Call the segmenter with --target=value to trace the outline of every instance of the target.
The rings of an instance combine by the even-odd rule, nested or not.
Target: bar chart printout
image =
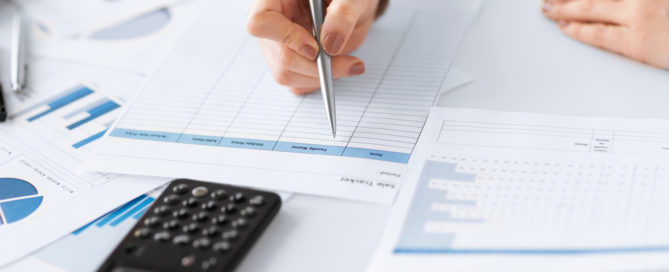
[[[122,103],[120,99],[107,97],[103,94],[95,91],[93,87],[82,84],[78,84],[56,95],[25,109],[14,116],[23,119],[28,122],[24,124],[34,130],[48,129],[58,135],[64,135],[71,148],[78,149],[88,145],[101,138],[111,125],[116,117],[116,114]]]
[[[385,17],[376,22],[365,43],[355,54],[365,61],[367,70],[363,76],[336,81],[337,119],[337,137],[332,139],[319,92],[304,96],[296,96],[274,82],[255,40],[244,33],[243,14],[205,17],[180,43],[161,67],[151,78],[96,151],[94,158],[86,163],[88,168],[101,171],[151,175],[182,176],[283,190],[386,203],[392,201],[427,116],[443,85],[467,25],[476,9],[445,3],[435,10],[427,10],[399,1]],[[205,35],[225,24],[227,36]],[[189,92],[182,91],[187,85]]]
[[[423,262],[444,265],[465,265],[473,270],[484,269],[486,264],[494,263],[499,270],[563,270],[573,271],[574,266],[584,270],[633,269],[668,267],[669,245],[669,219],[663,215],[669,202],[669,130],[668,121],[562,117],[536,114],[510,113],[475,110],[434,108],[417,150],[425,152],[423,158],[414,158],[415,169],[407,178],[411,189],[401,194],[387,231],[370,268],[374,271],[393,271],[393,265]]]
[[[135,75],[89,67],[80,69],[75,65],[47,64],[57,67],[43,72],[37,67],[31,74],[35,80],[30,97],[26,97],[24,101],[12,101],[15,112],[10,112],[11,122],[0,125],[0,241],[10,246],[0,247],[0,268],[39,249],[71,232],[103,214],[137,196],[137,192],[146,192],[163,184],[167,180],[155,178],[141,178],[90,171],[77,171],[80,163],[91,154],[92,147],[112,124],[125,98],[123,90],[133,90],[133,83],[141,83]],[[120,220],[126,215],[122,215],[104,226],[119,225],[128,220]],[[14,271],[50,271],[52,268],[18,269]],[[87,80],[85,84],[80,83],[84,75]],[[104,92],[109,90],[121,90],[117,92]]]

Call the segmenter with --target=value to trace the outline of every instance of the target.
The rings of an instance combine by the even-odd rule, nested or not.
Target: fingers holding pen
[[[321,30],[321,34],[320,38],[321,44],[326,52],[331,55],[338,55],[345,51],[352,39],[353,34],[359,26],[372,21],[374,16],[375,7],[378,5],[378,1],[342,0],[333,0],[327,8],[327,12],[324,23]]]
[[[279,83],[300,94],[317,90],[320,84],[316,61],[319,50],[319,44],[311,32],[311,22],[308,1],[304,0],[256,0],[250,11],[247,23],[247,31],[254,36],[258,37],[261,49],[275,79]],[[333,78],[337,79],[348,76],[360,75],[365,72],[365,65],[360,59],[345,55],[361,45],[365,38],[377,11],[379,0],[329,0],[326,12],[319,39],[324,51],[331,55]]]
[[[252,35],[259,38],[271,40],[285,45],[305,58],[313,60],[316,59],[319,49],[318,44],[310,32],[300,25],[293,22],[284,15],[281,11],[281,1],[271,0],[256,1],[251,10],[247,22],[247,31]]]
[[[296,94],[303,94],[317,90],[320,86],[318,71],[316,62],[306,58],[293,51],[288,47],[282,44],[267,40],[260,40],[260,46],[275,80],[281,85],[288,87]],[[332,56],[332,70],[334,79],[338,79],[344,77],[360,75],[364,73],[365,69],[364,63],[358,58],[351,56],[342,56]]]

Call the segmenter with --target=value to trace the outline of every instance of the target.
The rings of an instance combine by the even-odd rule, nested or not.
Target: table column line
[[[277,138],[277,140],[272,148],[272,152],[276,150],[276,146],[281,140],[282,135],[283,135],[286,130],[289,125],[290,127],[291,122],[298,111],[299,111],[300,107],[305,99],[305,97],[307,96],[303,95],[300,100],[300,101],[296,107],[291,115],[291,116],[285,124],[285,125],[281,132]]]
[[[368,109],[382,85],[385,79],[397,58],[406,41],[406,39],[410,31],[413,27],[417,17],[417,12],[412,15],[412,16],[408,25],[405,30],[402,37],[401,36],[402,42],[398,46],[395,51],[388,65],[385,69],[383,74],[379,80],[375,89],[358,121],[345,146],[343,153],[348,148],[350,144],[353,137],[354,137],[357,130]]]
[[[205,97],[200,104],[196,111],[191,117],[189,121],[183,129],[176,141],[178,143],[188,128],[200,111],[207,100],[221,81],[225,76],[230,68],[241,53],[245,46],[249,41],[251,39],[247,37],[241,46],[237,50],[234,56],[228,63],[216,81],[212,85],[209,91]]]
[[[266,68],[258,79],[257,81],[252,88],[252,89],[248,94],[244,100],[238,111],[235,114],[231,120],[228,126],[225,130],[221,136],[219,140],[219,145],[220,145],[239,115],[241,111],[247,103],[258,87],[267,73],[268,69]]]

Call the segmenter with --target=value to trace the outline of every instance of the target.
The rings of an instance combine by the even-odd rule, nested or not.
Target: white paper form
[[[245,1],[215,1],[208,4],[218,13],[207,15],[185,35],[170,57],[152,77],[99,148],[87,167],[98,170],[149,175],[185,176],[210,180],[223,180],[229,183],[376,202],[388,203],[392,201],[426,117],[443,84],[467,25],[476,9],[465,8],[455,4],[445,4],[432,10],[423,10],[420,5],[397,2],[382,19],[374,24],[364,45],[355,53],[366,61],[367,73],[360,77],[342,80],[335,83],[338,115],[337,138],[332,139],[319,93],[297,97],[275,83],[254,40],[244,32]]]
[[[462,109],[433,108],[417,150],[418,155],[412,158],[411,167],[381,243],[370,266],[369,271],[519,271],[613,271],[667,269],[669,264],[669,218],[665,216],[669,193],[669,121],[568,117],[522,113],[511,113]]]
[[[91,148],[109,127],[127,95],[136,89],[141,79],[132,74],[86,66],[69,65],[64,63],[53,63],[46,61],[32,61],[31,78],[32,95],[23,102],[10,98],[11,121],[0,125],[0,240],[4,244],[0,249],[0,267],[34,251],[58,239],[118,206],[164,183],[167,179],[155,178],[143,178],[93,172],[81,172],[75,171],[79,163],[91,152]],[[83,77],[91,81],[82,82]]]

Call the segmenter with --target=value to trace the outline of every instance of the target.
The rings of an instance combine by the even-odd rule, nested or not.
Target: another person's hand
[[[669,69],[669,0],[544,0],[543,13],[549,18],[556,21],[563,32],[576,39],[591,45],[615,52],[639,61],[664,69]]]
[[[319,88],[319,79],[315,61],[318,51],[318,45],[312,34],[312,25],[308,0],[255,0],[247,21],[247,29],[250,34],[259,38],[260,47],[276,81],[280,84],[287,87],[296,94],[302,94],[314,91]],[[327,9],[325,20],[322,28],[320,40],[326,52],[332,56],[333,75],[335,79],[363,74],[365,70],[364,62],[358,58],[346,55],[361,45],[365,38],[372,22],[376,16],[380,0],[326,0]]]

